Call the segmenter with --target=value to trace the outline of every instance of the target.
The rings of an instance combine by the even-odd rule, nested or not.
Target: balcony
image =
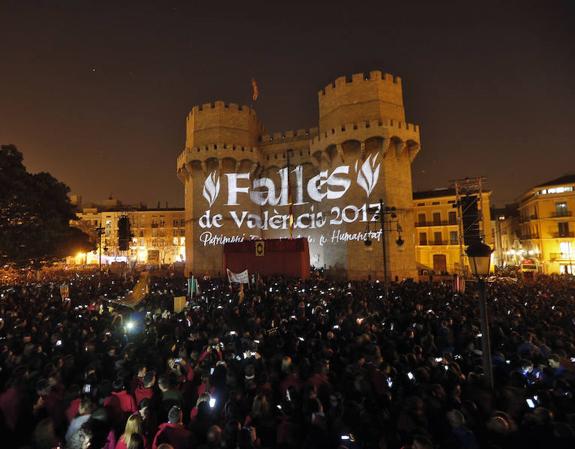
[[[444,240],[432,240],[424,242],[420,241],[418,246],[439,246],[454,245],[458,245],[458,242],[454,241]]]
[[[575,233],[573,232],[554,232],[556,233],[552,233],[553,238],[571,238],[575,237]]]
[[[420,221],[415,223],[416,228],[417,227],[421,227],[440,226],[457,225],[456,221],[443,220],[441,221],[426,221],[424,222]]]
[[[540,238],[538,234],[523,234],[520,236],[520,240],[529,240],[538,239]]]
[[[549,218],[556,218],[571,217],[572,215],[572,211],[564,210],[566,211],[562,211],[558,212],[557,211],[550,214]]]
[[[526,216],[521,216],[519,220],[520,223],[524,223],[530,221],[530,220],[534,220],[538,219],[538,218],[537,214],[534,214]]]

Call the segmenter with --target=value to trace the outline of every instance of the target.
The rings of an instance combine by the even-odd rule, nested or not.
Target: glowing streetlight
[[[493,377],[490,338],[487,307],[486,304],[486,288],[485,279],[489,274],[492,249],[487,245],[481,242],[470,244],[466,251],[469,261],[472,273],[477,278],[479,290],[480,304],[481,332],[482,348],[483,370],[490,389],[493,389]]]

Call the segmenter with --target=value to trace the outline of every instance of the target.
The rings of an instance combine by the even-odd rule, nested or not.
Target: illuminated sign
[[[221,175],[216,170],[208,173],[203,184],[202,195],[208,206],[199,218],[198,223],[203,232],[199,235],[202,245],[215,245],[259,238],[258,231],[272,230],[277,231],[292,229],[297,233],[334,227],[330,232],[320,233],[317,238],[320,245],[331,243],[380,239],[382,233],[376,231],[354,232],[350,233],[338,228],[342,225],[358,222],[376,221],[369,209],[378,208],[380,202],[369,204],[370,196],[376,187],[380,177],[381,163],[378,159],[379,153],[368,156],[364,161],[357,161],[351,165],[341,165],[328,170],[323,170],[306,180],[304,174],[304,168],[301,164],[291,168],[285,167],[278,170],[276,180],[269,177],[255,177],[249,172],[234,172]],[[367,201],[362,204],[350,204],[345,202],[345,198],[354,183],[365,192]],[[230,223],[233,228],[246,230],[249,232],[230,236],[227,228],[225,235],[220,233],[225,225],[229,229]],[[247,203],[263,208],[259,214],[240,208]],[[337,205],[330,206],[323,203],[337,200]],[[219,206],[212,210],[217,201]],[[277,210],[284,206],[283,212]],[[308,237],[313,244],[312,237]]]

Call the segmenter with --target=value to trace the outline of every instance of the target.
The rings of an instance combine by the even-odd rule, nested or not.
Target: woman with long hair
[[[139,436],[143,440],[144,446],[142,447],[147,447],[145,439],[143,435],[143,424],[142,419],[139,413],[133,413],[128,419],[126,423],[124,432],[118,441],[115,449],[128,449],[131,447],[131,443],[132,439],[140,440]],[[139,443],[135,443],[136,445]]]
[[[131,436],[129,444],[127,445],[127,449],[145,449],[145,444],[144,437],[141,435],[136,433]]]

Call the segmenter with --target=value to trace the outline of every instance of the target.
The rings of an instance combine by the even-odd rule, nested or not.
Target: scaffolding
[[[483,194],[486,181],[486,177],[474,177],[452,180],[451,179],[450,184],[455,191],[456,201],[454,205],[457,209],[458,236],[459,246],[459,272],[461,276],[465,277],[467,273],[465,262],[464,241],[464,236],[471,231],[473,227],[477,227],[479,236],[483,242],[485,239],[485,233],[483,199]],[[468,202],[465,206],[462,198],[472,196],[477,197],[478,214],[475,220],[466,226],[463,219],[464,214],[468,215],[468,209],[472,206]]]

